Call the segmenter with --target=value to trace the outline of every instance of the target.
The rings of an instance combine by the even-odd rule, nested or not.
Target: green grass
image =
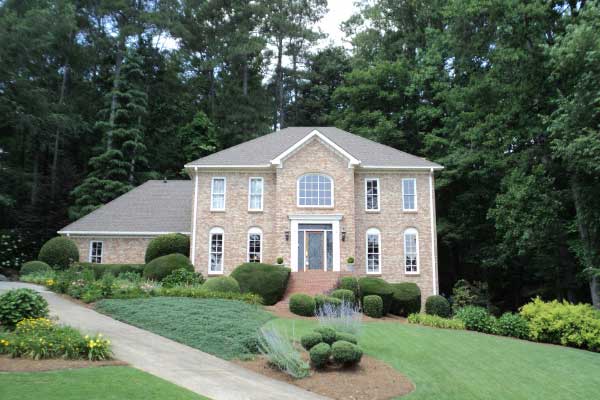
[[[260,327],[273,317],[259,307],[236,301],[216,299],[173,298],[167,297],[124,300],[108,299],[97,302],[96,309],[112,317],[198,349],[224,359],[243,358],[248,352],[248,344],[256,346],[257,333]]]
[[[600,385],[600,354],[570,348],[540,344],[465,331],[446,330],[389,322],[373,322],[364,324],[364,330],[358,341],[366,353],[388,363],[408,377],[416,384],[416,391],[401,399],[462,399],[525,399],[529,400],[574,399],[586,399],[598,398]],[[317,323],[307,320],[276,319],[270,323],[297,338],[312,329]]]
[[[5,400],[36,400],[40,399],[49,400],[109,400],[113,399],[144,400],[159,400],[166,399],[189,400],[201,400],[206,398],[149,374],[133,368],[121,366],[113,367],[99,367],[41,372],[10,373],[0,372],[0,399]]]

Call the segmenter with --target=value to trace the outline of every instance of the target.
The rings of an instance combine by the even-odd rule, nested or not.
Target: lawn
[[[359,340],[366,353],[388,363],[411,379],[416,385],[416,391],[402,399],[418,399],[529,399],[597,399],[600,386],[600,354],[568,348],[534,343],[464,331],[452,331],[391,322],[371,322],[364,325],[364,330]],[[268,323],[298,337],[315,326],[315,322],[308,320],[277,319]]]
[[[120,366],[112,367],[99,367],[40,372],[0,373],[0,399],[5,400],[31,400],[35,399],[54,400],[108,400],[112,399],[147,400],[175,399],[180,400],[206,400],[206,398],[149,374],[133,368]]]
[[[224,359],[241,358],[248,353],[248,347],[256,346],[256,337],[258,329],[274,317],[259,307],[236,301],[213,299],[155,297],[151,298],[124,300],[108,299],[97,302],[96,309],[116,319],[155,333],[214,355]]]

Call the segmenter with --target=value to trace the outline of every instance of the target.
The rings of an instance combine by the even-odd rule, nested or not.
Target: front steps
[[[312,296],[324,293],[334,289],[339,279],[344,276],[351,276],[354,274],[350,272],[339,272],[316,270],[307,270],[309,271],[297,272],[292,272],[288,284],[287,289],[283,298],[276,306],[281,306],[287,308],[291,295],[298,293],[303,293]]]

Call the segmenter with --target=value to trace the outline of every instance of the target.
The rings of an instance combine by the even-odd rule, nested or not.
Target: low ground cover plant
[[[263,299],[265,305],[273,305],[283,298],[289,279],[291,271],[289,268],[278,265],[274,265],[258,263],[246,263],[239,266],[229,275],[238,282],[242,293],[254,293],[260,295]]]
[[[35,318],[46,317],[48,314],[48,303],[41,295],[30,289],[23,288],[8,291],[0,296],[0,327],[8,329],[13,329],[19,321],[30,318]]]
[[[436,315],[445,318],[451,317],[451,308],[449,303],[447,299],[440,295],[432,295],[427,298],[425,305],[425,310],[426,314],[432,315]]]
[[[438,328],[449,329],[465,329],[465,325],[463,321],[458,319],[451,319],[440,317],[435,315],[431,315],[418,313],[413,313],[408,316],[408,323],[416,324]]]
[[[180,254],[189,257],[189,252],[190,246],[189,237],[185,235],[177,233],[160,235],[151,240],[146,250],[145,261],[147,264],[157,258],[171,254]]]
[[[297,379],[303,378],[309,375],[310,371],[308,363],[302,359],[300,352],[296,348],[291,340],[277,330],[272,328],[261,328],[261,333],[259,341],[259,347],[261,354],[263,354],[271,364],[280,370]]]
[[[65,237],[60,236],[48,240],[41,248],[38,256],[38,260],[44,262],[55,269],[66,269],[73,263],[79,261],[79,253],[76,243]]]
[[[159,288],[152,296],[173,297],[186,297],[200,299],[215,299],[234,300],[253,305],[259,305],[263,304],[262,298],[258,295],[251,293],[220,292],[208,291],[204,286],[196,287],[187,287],[177,286],[179,287],[167,288]]]

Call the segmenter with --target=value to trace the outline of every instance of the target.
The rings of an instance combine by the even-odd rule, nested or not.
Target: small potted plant
[[[278,265],[283,265],[284,261],[283,257],[279,256],[280,257],[277,257],[276,261]]]
[[[351,272],[355,271],[354,270],[354,261],[355,263],[354,257],[350,256],[349,256],[346,261],[347,261],[347,270]]]

